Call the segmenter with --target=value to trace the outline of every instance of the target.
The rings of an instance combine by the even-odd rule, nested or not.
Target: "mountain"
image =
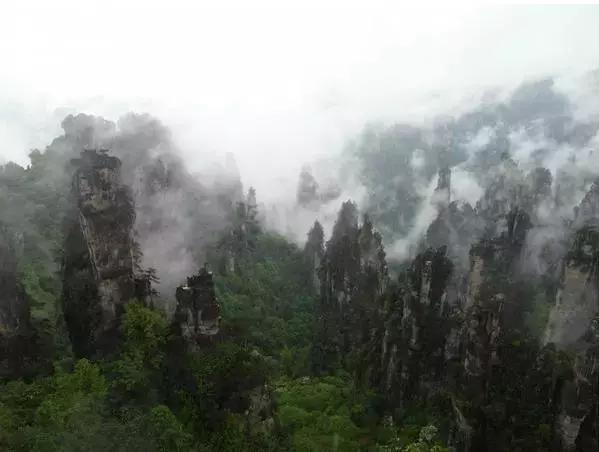
[[[289,225],[301,214],[314,220],[302,244],[271,229],[269,211],[254,188],[244,188],[232,156],[209,176],[190,173],[168,128],[150,115],[128,114],[116,122],[84,114],[64,118],[63,132],[42,151],[32,150],[27,168],[10,162],[0,167],[0,449],[9,451],[118,450],[171,451],[242,450],[411,450],[591,452],[599,450],[599,172],[595,152],[599,122],[581,115],[576,103],[561,92],[552,78],[525,83],[505,97],[487,99],[472,111],[424,124],[369,125],[350,142],[336,163],[342,178],[331,173],[324,184],[315,165],[302,167]],[[348,184],[358,182],[364,199],[345,199]],[[337,219],[329,225],[327,215],[335,206]]]

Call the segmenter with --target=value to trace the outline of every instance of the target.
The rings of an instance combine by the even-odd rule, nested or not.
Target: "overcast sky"
[[[301,162],[339,151],[346,139],[359,131],[364,121],[406,119],[420,121],[434,113],[467,105],[473,93],[490,86],[508,86],[527,78],[551,74],[579,74],[599,66],[599,7],[528,6],[475,8],[472,3],[447,2],[448,6],[398,6],[409,2],[256,2],[218,2],[219,8],[202,7],[202,2],[153,1],[53,1],[1,3],[0,14],[0,158],[25,162],[29,148],[43,146],[60,131],[60,121],[67,113],[80,111],[104,115],[111,120],[130,110],[151,112],[170,125],[192,167],[200,167],[211,155],[229,151],[235,153],[246,184],[255,184],[263,198],[269,198],[273,182],[288,184]]]

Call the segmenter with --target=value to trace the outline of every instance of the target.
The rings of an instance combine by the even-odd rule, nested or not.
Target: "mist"
[[[599,271],[599,8],[583,6],[477,6],[474,2],[407,5],[378,1],[285,2],[225,0],[216,6],[183,0],[59,0],[48,2],[26,0],[5,5],[0,19],[0,450],[281,450],[598,451]]]
[[[572,106],[568,114],[580,121],[596,117],[596,108],[588,102],[589,72],[599,66],[599,44],[594,37],[599,10],[587,7],[476,7],[469,5],[408,7],[378,3],[366,5],[340,3],[322,7],[310,4],[282,6],[267,1],[250,8],[234,1],[212,9],[178,2],[131,2],[125,6],[99,1],[89,8],[65,0],[49,6],[29,2],[9,7],[0,27],[0,42],[5,68],[0,75],[1,159],[26,164],[30,148],[43,148],[62,133],[61,122],[69,114],[88,113],[115,123],[130,112],[148,112],[168,129],[168,152],[178,156],[195,183],[210,186],[231,154],[244,188],[255,186],[267,225],[301,243],[315,218],[330,232],[341,202],[352,198],[364,212],[370,209],[367,190],[360,179],[360,164],[349,151],[366,126],[375,124],[381,130],[402,123],[432,134],[439,117],[452,120],[483,107],[507,102],[521,83],[553,77],[555,90],[567,97]],[[543,164],[556,178],[559,170],[594,172],[597,164],[591,149],[557,142],[540,130],[509,128],[510,154],[524,172]],[[386,239],[392,258],[407,259],[437,213],[431,201],[437,174],[424,167],[423,151],[415,149],[412,160],[414,190],[419,199],[413,220],[407,220],[405,235]],[[475,205],[485,189],[469,165],[496,134],[500,125],[476,129],[462,143],[469,157],[453,168],[452,199]],[[321,192],[329,192],[315,204],[297,207],[298,175],[307,164]],[[176,197],[153,202],[171,208],[182,200]],[[575,197],[582,197],[585,187],[578,187]],[[534,151],[546,149],[541,157]]]

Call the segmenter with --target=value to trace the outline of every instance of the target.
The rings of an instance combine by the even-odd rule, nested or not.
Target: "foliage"
[[[449,451],[438,442],[437,435],[437,428],[432,425],[424,427],[420,430],[418,441],[414,443],[409,444],[404,448],[405,452],[445,452]]]
[[[324,451],[329,450],[358,450],[373,444],[374,427],[376,420],[369,422],[375,415],[372,406],[372,394],[362,392],[355,389],[351,380],[338,376],[326,376],[324,377],[304,377],[292,380],[284,379],[277,382],[277,391],[279,407],[279,414],[282,427],[291,434],[292,450]]]
[[[122,328],[125,341],[120,357],[107,365],[113,379],[112,386],[115,396],[125,399],[142,400],[150,398],[154,391],[155,385],[159,383],[161,377],[160,370],[164,357],[164,347],[167,341],[168,325],[163,315],[158,312],[144,306],[140,303],[132,302],[127,305]]]
[[[551,305],[551,300],[547,297],[545,293],[541,291],[537,291],[531,298],[530,307],[530,311],[526,312],[524,317],[526,326],[531,335],[536,338],[541,338],[546,328],[550,313]]]
[[[168,407],[164,405],[158,405],[151,410],[148,421],[149,429],[153,435],[157,440],[157,449],[161,452],[175,452],[191,450],[193,442],[193,436],[185,431],[180,422]]]
[[[21,283],[30,302],[32,310],[31,313],[34,319],[54,321],[56,316],[57,300],[57,295],[58,291],[55,278],[45,270],[43,266],[39,264],[26,263],[22,265],[21,278]]]
[[[0,387],[0,449],[9,451],[142,450],[148,451],[227,450],[296,450],[300,451],[363,450],[443,451],[427,412],[416,420],[404,415],[398,427],[381,425],[380,396],[359,386],[339,368],[336,375],[312,376],[309,359],[314,340],[317,303],[312,270],[302,250],[282,237],[254,226],[255,205],[237,205],[242,223],[235,224],[235,265],[215,275],[216,291],[222,307],[222,336],[212,348],[188,349],[170,328],[163,313],[134,301],[128,303],[121,327],[122,345],[116,354],[100,362],[78,361],[71,366],[64,360],[50,376],[39,376],[29,381],[10,381]],[[34,153],[31,167],[26,169],[13,165],[4,166],[0,175],[0,208],[16,213],[8,227],[22,232],[24,246],[19,258],[20,282],[32,304],[34,317],[57,336],[64,335],[55,320],[61,317],[59,303],[61,288],[58,267],[68,185],[60,174],[48,172],[51,163],[45,154]],[[412,190],[413,177],[396,178],[407,171],[415,151],[407,143],[421,139],[397,130],[364,137],[356,152],[364,164],[363,180],[371,190],[376,221],[386,220],[392,234],[409,227],[409,218],[419,200]],[[272,421],[273,429],[255,428],[250,413],[257,410],[250,394],[258,388],[269,388],[275,381],[275,400],[268,400],[258,410],[265,425]],[[336,236],[341,237],[357,228],[358,207],[347,202]],[[535,415],[534,403],[519,405],[514,401],[520,393],[516,389],[492,394],[525,411],[518,422],[531,421]],[[378,248],[382,237],[374,235],[370,221],[355,244],[364,249]],[[341,247],[337,270],[360,260],[352,248]],[[544,306],[540,298],[532,310],[530,329],[540,332]],[[515,353],[530,357],[529,342],[512,343]],[[432,174],[438,164],[428,159],[423,171]],[[522,377],[518,371],[494,377],[499,380]],[[538,431],[550,421],[539,416]],[[151,268],[146,274],[147,280],[156,280]],[[540,387],[537,395],[541,397],[545,388]],[[384,158],[373,156],[376,149]],[[524,298],[535,292],[522,292]],[[345,280],[339,271],[337,280]]]
[[[62,226],[66,210],[69,187],[68,179],[64,177],[64,168],[56,169],[55,164],[55,156],[34,150],[30,155],[31,164],[26,168],[10,162],[0,167],[0,211],[3,215],[0,224],[9,234],[13,235],[17,244],[17,255],[19,267],[19,282],[30,304],[32,325],[35,331],[34,337],[43,337],[43,343],[35,348],[42,349],[47,356],[37,356],[40,369],[47,369],[46,359],[51,359],[55,354],[64,355],[68,354],[68,347],[59,335],[60,323],[56,321],[61,315],[59,304],[61,289],[59,268],[63,238]]]
[[[223,322],[222,327],[225,334],[249,347],[256,347],[262,354],[279,359],[283,350],[292,354],[294,360],[306,361],[307,348],[313,339],[313,332],[315,297],[310,284],[306,284],[307,272],[305,261],[299,249],[278,235],[267,233],[258,235],[255,248],[249,258],[243,259],[238,266],[238,271],[219,275],[216,279],[217,294],[223,309]],[[295,366],[295,372],[303,373],[308,364]]]

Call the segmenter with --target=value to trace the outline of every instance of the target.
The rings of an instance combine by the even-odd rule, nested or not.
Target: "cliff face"
[[[324,232],[321,224],[317,220],[309,232],[306,244],[304,248],[304,255],[310,270],[309,281],[317,293],[320,287],[319,271],[324,254]]]
[[[184,338],[193,346],[200,346],[210,344],[219,332],[220,314],[220,307],[216,298],[212,273],[203,268],[195,275],[187,278],[187,284],[177,288],[176,294],[177,306],[174,320]]]
[[[327,242],[319,270],[321,283],[320,338],[325,363],[339,362],[386,395],[387,409],[398,416],[412,404],[441,402],[450,423],[449,442],[459,451],[500,451],[513,446],[526,450],[586,451],[599,450],[599,276],[599,183],[594,184],[577,209],[573,222],[566,229],[544,212],[552,209],[551,175],[541,167],[525,176],[506,158],[491,180],[476,209],[455,205],[445,194],[450,191],[448,171],[441,173],[437,201],[438,217],[426,234],[428,245],[399,276],[397,282],[388,281],[381,242],[363,239],[374,234],[368,221],[359,226],[354,205],[343,205],[331,239]],[[548,228],[559,233],[553,243],[536,242]],[[570,249],[560,255],[562,236],[570,239]],[[543,265],[531,265],[531,247]],[[465,249],[469,249],[467,265],[461,260]],[[561,257],[561,271],[553,271]]]
[[[489,442],[497,441],[502,429],[509,429],[518,422],[509,419],[510,395],[499,395],[505,391],[504,370],[510,367],[518,369],[522,366],[521,357],[514,357],[512,347],[520,345],[524,328],[524,304],[522,298],[528,294],[523,288],[524,283],[518,276],[518,262],[527,232],[531,226],[528,214],[519,208],[514,208],[502,218],[506,225],[499,234],[482,239],[473,245],[470,252],[470,269],[466,277],[467,287],[460,313],[463,321],[459,327],[459,363],[452,381],[454,412],[461,422],[455,424],[455,443],[464,450],[478,450],[485,446],[490,450],[498,450],[493,446],[488,446]]]
[[[190,174],[168,128],[157,119],[147,114],[130,114],[123,115],[116,123],[99,117],[82,114],[67,116],[62,123],[64,133],[53,140],[45,152],[52,157],[52,167],[47,170],[54,177],[59,177],[62,184],[67,188],[72,177],[72,170],[65,170],[70,159],[78,157],[82,149],[110,149],[110,155],[117,157],[122,163],[119,167],[120,183],[130,187],[135,207],[135,238],[143,252],[139,263],[145,268],[154,268],[161,278],[153,284],[158,293],[157,302],[172,315],[176,306],[174,294],[184,275],[191,275],[198,263],[207,260],[207,253],[220,236],[223,229],[231,225],[230,213],[234,208],[235,202],[243,199],[240,177],[233,158],[229,155],[225,165],[214,164],[204,170],[199,176]]]
[[[79,356],[89,356],[111,352],[118,343],[118,325],[125,306],[136,294],[134,272],[136,252],[132,231],[136,213],[128,189],[120,182],[120,160],[100,151],[82,151],[81,158],[73,162],[77,168],[73,179],[72,194],[76,206],[68,222],[65,243],[63,294],[65,318],[75,353]]]
[[[447,304],[448,287],[453,265],[447,257],[445,248],[434,249],[430,248],[415,258],[400,284],[396,297],[390,300],[386,310],[386,318],[382,327],[382,339],[379,347],[380,367],[378,378],[378,386],[387,394],[395,409],[402,409],[407,403],[423,398],[435,391],[442,379],[442,367],[444,363],[444,347],[451,323],[449,319],[450,308]]]
[[[327,244],[319,270],[319,275],[321,290],[319,320],[319,337],[317,343],[317,368],[325,369],[340,363],[346,364],[357,359],[364,350],[364,344],[371,342],[379,307],[379,299],[387,288],[387,267],[380,235],[374,231],[369,219],[365,218],[363,224],[359,226],[356,206],[348,200],[342,207],[331,238]]]
[[[255,242],[257,234],[260,230],[255,189],[250,187],[243,201],[237,201],[235,209],[231,212],[232,220],[225,237],[221,239],[219,247],[222,257],[222,270],[229,273],[233,273],[239,270],[239,264],[255,247]]]
[[[17,265],[17,252],[14,234],[0,226],[0,334],[7,335],[12,334],[27,323],[28,315],[28,306],[23,292],[18,284]]]
[[[17,254],[17,242],[14,234],[0,226],[0,377],[9,376],[20,376],[24,369],[27,351],[29,343],[28,337],[31,333],[30,322],[29,304],[27,300],[23,289],[20,285],[18,279]]]
[[[561,381],[555,396],[558,409],[555,424],[558,443],[562,450],[569,451],[581,450],[588,451],[599,449],[599,415],[598,411],[599,401],[599,229],[599,181],[594,183],[576,211],[576,216],[573,223],[573,240],[569,251],[562,264],[562,275],[554,306],[551,312],[545,335],[545,342],[568,354],[572,358],[571,375]]]

